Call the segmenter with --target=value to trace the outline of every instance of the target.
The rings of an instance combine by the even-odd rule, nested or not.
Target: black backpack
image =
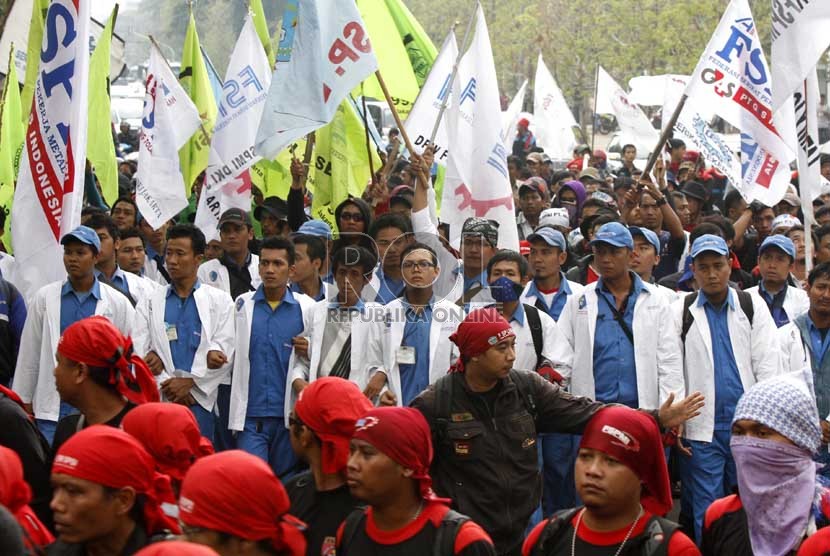
[[[527,319],[528,326],[529,326],[536,355],[536,367],[537,371],[542,362],[543,358],[542,354],[543,346],[543,333],[541,319],[538,308],[532,305],[524,303],[523,305]]]
[[[431,556],[453,556],[455,552],[454,548],[457,535],[464,523],[469,522],[470,518],[453,510],[448,510],[437,530]],[[348,549],[357,531],[365,528],[366,514],[365,509],[356,509],[345,519],[343,527],[343,533],[338,554],[342,556],[348,554]]]
[[[672,535],[679,529],[679,525],[673,522],[654,515],[647,524],[645,530],[646,539],[642,546],[641,556],[667,556],[669,543]],[[562,536],[568,532],[568,525],[581,508],[560,510],[548,519],[535,545],[531,551],[529,556],[545,556],[547,550],[555,546]]]
[[[687,294],[684,301],[682,321],[681,342],[685,345],[686,336],[694,321],[690,311],[692,305],[698,297],[698,292]],[[753,323],[754,313],[754,306],[752,301],[751,294],[741,290],[735,290],[742,310],[748,319],[751,327]]]

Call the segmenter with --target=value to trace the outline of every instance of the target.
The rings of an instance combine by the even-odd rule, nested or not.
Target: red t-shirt
[[[797,556],[826,556],[830,555],[830,527],[826,527],[821,529],[804,541],[797,552]]]
[[[590,265],[588,265],[587,270],[586,281],[586,285],[597,282],[600,276],[598,275]]]

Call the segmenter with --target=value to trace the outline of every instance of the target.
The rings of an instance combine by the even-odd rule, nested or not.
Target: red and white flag
[[[79,225],[83,199],[87,136],[90,0],[51,0],[46,18],[38,73],[12,211],[12,235],[17,267],[17,286],[28,297],[46,283],[62,279],[65,275],[62,259],[61,237]]]

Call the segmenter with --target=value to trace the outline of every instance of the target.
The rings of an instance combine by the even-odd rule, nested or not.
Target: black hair
[[[601,209],[607,209],[609,205],[605,202],[599,199],[593,197],[589,197],[583,204],[582,207],[583,213],[585,208],[594,207]]]
[[[566,170],[559,170],[561,171],[554,172],[551,177],[551,183],[556,184],[562,181],[568,181],[572,179],[572,176],[570,172]]]
[[[632,144],[628,143],[623,145],[621,150],[621,154],[624,154],[627,149],[630,148],[634,149],[636,153],[637,149],[636,146]]]
[[[296,257],[296,252],[294,244],[290,240],[280,237],[274,236],[270,236],[263,239],[260,245],[260,253],[264,250],[268,249],[273,250],[286,250],[289,265],[293,265]]]
[[[106,213],[106,210],[100,207],[96,206],[87,206],[82,209],[81,214],[82,219],[88,217],[96,216],[97,215]]]
[[[368,274],[374,270],[377,264],[377,258],[373,252],[359,245],[353,246],[346,246],[339,249],[334,253],[332,260],[332,272],[336,273],[340,265],[350,267],[357,266],[361,267],[364,275]]]
[[[141,240],[142,246],[146,247],[146,241],[139,229],[135,227],[131,227],[119,232],[120,239],[124,240],[132,238],[138,238]]]
[[[298,245],[306,245],[306,252],[310,260],[318,259],[325,262],[326,256],[326,246],[320,237],[307,234],[297,234],[292,237],[292,241],[295,247]]]
[[[808,283],[811,287],[818,278],[830,278],[830,263],[826,262],[817,265],[811,270],[808,276]]]
[[[754,201],[750,204],[750,208],[752,212],[753,217],[768,209],[775,211],[772,207],[767,206],[762,203],[758,201]]]
[[[711,215],[701,219],[701,223],[712,223],[719,227],[722,231],[721,237],[727,241],[732,241],[735,237],[735,232],[734,227],[728,219],[721,215]]]
[[[405,170],[410,166],[410,164],[406,159],[402,159],[398,161],[397,162],[393,171],[394,174],[399,174]]]
[[[689,246],[693,245],[696,240],[700,237],[707,234],[715,235],[722,238],[724,237],[724,231],[718,224],[711,222],[703,222],[694,228],[690,234],[689,239]]]
[[[86,225],[93,230],[106,229],[114,241],[120,239],[120,233],[112,217],[105,213],[101,213],[99,214],[94,214],[89,220]]]
[[[197,255],[204,255],[206,247],[206,239],[204,233],[197,227],[191,224],[177,224],[168,229],[166,236],[166,240],[190,238],[193,252]]]
[[[144,514],[145,505],[147,504],[147,495],[136,492],[133,505],[130,509],[128,516],[131,520],[135,522],[137,528],[145,529],[146,525]],[[102,485],[106,495],[110,497],[114,496],[121,489]],[[152,531],[151,534],[156,535],[165,531],[160,530],[158,531]]]
[[[121,196],[113,203],[110,209],[110,214],[117,204],[121,203],[125,203],[129,204],[134,208],[136,216],[136,221],[132,224],[137,226],[138,222],[138,216],[140,212],[136,203],[131,197],[127,196]]]
[[[671,152],[677,149],[687,147],[684,141],[676,138],[672,138],[667,141],[666,145],[669,152]]]
[[[287,550],[278,549],[274,548],[272,541],[268,539],[255,540],[256,548],[261,552],[270,556],[288,556],[292,553]],[[239,537],[223,531],[213,530],[217,534],[220,545],[228,544],[231,540]]]
[[[528,270],[528,263],[525,257],[516,251],[504,249],[498,251],[489,261],[487,267],[487,272],[490,276],[493,267],[500,262],[512,262],[517,264],[521,277],[527,276]]]
[[[815,210],[814,216],[817,222],[819,218],[820,218],[830,213],[830,205],[822,205]]]
[[[600,212],[583,219],[579,226],[579,228],[583,238],[587,241],[591,229],[612,222],[616,222],[620,220],[616,215],[610,211],[606,210],[601,210]]]
[[[729,210],[739,204],[742,199],[741,193],[738,190],[734,189],[725,195],[723,203],[724,205],[724,211],[728,213]]]
[[[438,265],[438,260],[436,251],[430,246],[424,243],[414,242],[403,249],[403,250],[399,258],[403,261],[408,254],[416,250],[424,250],[430,253],[431,259],[433,264]]]
[[[830,154],[821,154],[820,157],[820,166],[824,166],[826,164],[830,164]]]
[[[669,195],[669,203],[674,211],[678,199],[682,200],[686,200],[685,194],[681,191],[672,191]]]
[[[412,227],[411,220],[399,214],[391,213],[385,213],[378,217],[372,224],[368,233],[375,240],[380,231],[389,228],[394,228],[400,230],[404,234],[412,234]]]
[[[825,235],[830,235],[830,224],[825,224],[815,229],[814,235],[816,238],[816,244],[818,244]]]
[[[617,177],[614,181],[613,189],[615,192],[621,189],[629,189],[633,186],[634,182],[632,178],[625,176],[620,176],[622,177]]]

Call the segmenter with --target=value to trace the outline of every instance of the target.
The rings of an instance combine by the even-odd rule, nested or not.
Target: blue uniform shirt
[[[406,406],[429,385],[430,359],[430,332],[434,298],[425,306],[421,314],[417,314],[415,310],[403,297],[402,301],[406,314],[406,322],[401,346],[415,348],[415,364],[399,364],[399,370],[401,382],[402,397],[401,404]]]
[[[735,302],[731,289],[724,304],[718,308],[712,305],[701,290],[698,295],[697,305],[704,307],[709,326],[712,344],[715,391],[715,430],[731,430],[731,425],[737,403],[744,391],[739,372],[732,347],[727,318],[729,310],[735,310]]]
[[[63,334],[66,328],[75,322],[95,315],[97,303],[101,299],[100,284],[97,278],[93,282],[92,288],[87,292],[77,292],[73,289],[70,281],[68,280],[62,285],[61,292],[60,319],[60,333]]]
[[[377,303],[386,304],[399,297],[403,294],[405,285],[403,279],[399,280],[396,280],[386,275],[383,271],[382,266],[378,266],[376,270],[380,285],[375,300]]]
[[[111,279],[109,279],[109,282],[112,286],[125,293],[130,293],[127,278],[124,271],[120,267],[116,267],[116,269]],[[103,276],[103,272],[96,269],[95,272],[96,278],[100,279],[101,276]]]
[[[164,320],[174,366],[176,370],[190,372],[192,367],[195,354],[201,341],[202,327],[194,296],[194,291],[200,287],[201,283],[197,280],[187,298],[180,298],[172,285],[169,286],[166,298]],[[169,339],[173,336],[177,339]]]
[[[275,310],[271,308],[265,297],[263,286],[260,285],[253,296],[254,304],[249,353],[250,368],[247,413],[247,417],[282,417],[284,413],[284,402],[289,359],[293,348],[292,339],[304,330],[301,307],[290,290],[286,290],[280,303]]]
[[[785,283],[781,291],[774,295],[769,293],[766,289],[762,280],[758,290],[762,298],[766,303],[777,327],[779,328],[789,323],[789,318],[784,309],[783,305],[786,295],[788,285]]]
[[[638,407],[637,377],[633,344],[617,321],[612,307],[616,308],[616,298],[605,286],[601,277],[596,285],[597,303],[597,317],[595,330],[593,358],[596,400],[608,403],[619,403],[634,408]],[[632,286],[621,313],[624,321],[633,334],[633,318],[635,305],[638,297],[644,288],[642,280],[632,272]]]
[[[825,337],[822,337],[821,329],[817,328],[808,313],[806,317],[811,342],[812,354],[816,361],[814,367],[820,368],[824,357],[830,347],[830,334],[825,333]]]
[[[463,278],[463,290],[465,293],[478,284],[485,288],[488,286],[488,277],[486,269],[481,274],[471,278],[467,278],[463,273],[463,265],[460,264],[454,271],[456,275],[461,274]]]
[[[325,299],[326,292],[325,288],[325,284],[322,278],[318,278],[320,287],[318,295],[313,298],[316,302]],[[299,283],[293,282],[295,283],[290,284],[290,290],[294,293],[305,293],[300,286]]]
[[[535,306],[544,311],[557,322],[569,296],[572,295],[572,291],[564,274],[560,270],[560,285],[559,289],[552,299],[550,307],[547,306],[544,296],[537,286],[535,280],[531,282],[527,292],[527,297],[536,297]]]

